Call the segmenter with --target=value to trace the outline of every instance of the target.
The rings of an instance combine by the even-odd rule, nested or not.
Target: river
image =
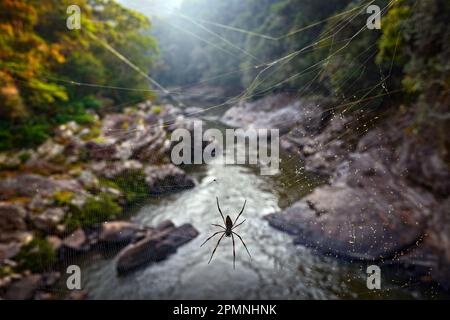
[[[301,170],[302,164],[298,159],[281,152],[280,174],[275,176],[261,176],[258,168],[242,165],[228,165],[216,164],[191,166],[185,169],[199,182],[195,188],[178,193],[151,198],[132,215],[131,220],[141,225],[153,226],[168,218],[178,225],[190,222],[201,234],[194,240],[179,248],[177,252],[164,261],[146,266],[124,276],[117,276],[115,268],[116,262],[115,252],[106,253],[91,253],[77,261],[82,267],[82,285],[89,293],[90,299],[329,299],[352,298],[435,298],[436,293],[430,287],[398,286],[408,280],[389,270],[383,269],[381,290],[370,291],[366,286],[366,263],[351,263],[330,257],[319,255],[307,248],[293,245],[291,237],[269,226],[262,216],[286,207],[306,194],[324,181],[318,177],[306,174]],[[216,195],[220,200],[222,211],[234,218],[246,199],[248,203],[242,216],[247,221],[239,227],[238,232],[245,241],[252,256],[251,260],[241,243],[236,239],[236,269],[233,269],[232,238],[223,238],[210,265],[208,260],[218,237],[214,238],[201,248],[201,243],[218,229],[210,224],[220,223],[221,219],[216,206]],[[208,126],[223,127],[215,121],[208,121]]]

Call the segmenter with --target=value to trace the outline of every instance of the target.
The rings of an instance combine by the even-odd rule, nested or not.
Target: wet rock
[[[158,194],[170,192],[174,192],[185,189],[192,188],[196,185],[193,179],[186,175],[184,171],[177,167],[171,164],[166,165],[154,166],[147,166],[144,170],[146,177],[146,183],[149,188],[149,192],[152,194]]]
[[[137,268],[147,263],[156,262],[166,259],[172,253],[176,252],[177,248],[193,239],[198,235],[198,231],[190,224],[185,224],[177,228],[167,224],[162,230],[151,232],[143,239],[124,248],[118,255],[117,265],[116,268],[119,274],[122,274]]]
[[[4,298],[8,300],[28,300],[32,299],[36,290],[38,290],[42,283],[42,275],[30,275],[12,283],[5,293]]]
[[[103,243],[110,244],[127,244],[131,242],[136,238],[137,232],[141,230],[138,225],[130,222],[122,221],[115,221],[111,222],[107,222],[103,223],[100,229],[99,237],[99,241]]]

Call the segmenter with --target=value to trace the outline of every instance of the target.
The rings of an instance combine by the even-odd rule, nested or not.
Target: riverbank
[[[154,245],[161,249],[152,251],[159,252],[156,258],[132,256],[123,268],[135,267],[148,261],[163,259],[184,243],[197,235],[197,231],[189,225],[176,228],[170,221],[158,226],[144,228],[125,222],[110,222],[128,218],[125,214],[149,197],[193,188],[196,182],[181,169],[170,163],[170,132],[181,127],[192,130],[191,121],[183,116],[179,110],[170,105],[156,106],[149,102],[144,102],[119,114],[108,114],[103,118],[93,115],[94,121],[88,125],[79,125],[73,122],[58,127],[53,137],[37,148],[0,154],[0,297],[11,299],[52,299],[52,295],[44,292],[55,284],[61,275],[58,267],[70,257],[87,252],[99,246]],[[122,256],[129,257],[132,248],[125,247]],[[84,294],[77,294],[73,298],[84,298]]]
[[[423,140],[414,130],[414,123],[408,111],[398,112],[392,117],[365,116],[368,112],[353,112],[349,115],[333,112],[333,105],[331,101],[312,99],[296,99],[287,95],[278,95],[247,103],[243,103],[230,109],[222,119],[225,123],[238,127],[279,128],[281,135],[281,147],[305,162],[304,170],[325,176],[329,182],[317,188],[309,195],[280,212],[269,214],[265,218],[271,226],[293,236],[295,244],[306,246],[328,256],[339,257],[352,261],[367,261],[383,265],[394,265],[413,272],[413,282],[435,283],[448,290],[450,282],[450,246],[448,213],[450,209],[449,195],[450,191],[450,170],[439,154],[439,150],[431,143]]]

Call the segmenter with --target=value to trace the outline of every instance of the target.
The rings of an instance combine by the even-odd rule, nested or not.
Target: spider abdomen
[[[228,215],[225,220],[225,224],[226,228],[225,232],[228,237],[231,235],[231,231],[233,224],[231,219]]]

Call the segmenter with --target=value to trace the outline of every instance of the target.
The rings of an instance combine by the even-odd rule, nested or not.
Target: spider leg
[[[208,264],[210,263],[217,248],[220,243],[220,242],[225,235],[225,233],[224,231],[222,235],[219,239],[214,249],[208,262]]]
[[[221,228],[226,229],[225,227],[217,224],[212,224],[212,226],[216,226]]]
[[[242,208],[234,222],[233,225],[235,224],[240,216],[243,212],[245,208],[246,203],[246,199]]]
[[[217,206],[220,214],[223,220],[223,221],[225,225],[225,219],[223,214],[220,208],[219,203],[218,197],[216,197]]]
[[[246,221],[246,219],[243,220],[243,221],[236,225],[232,227],[232,230],[236,228]]]
[[[235,242],[233,233],[230,235],[232,236],[233,252],[233,269],[235,269]]]
[[[239,238],[243,244],[246,250],[250,257],[251,258],[252,258],[248,249],[246,245],[241,236],[234,232],[231,233],[234,234],[238,237],[239,237]]]
[[[200,247],[202,246],[209,240],[216,235],[223,232],[224,231],[219,231],[215,233],[204,241]]]

